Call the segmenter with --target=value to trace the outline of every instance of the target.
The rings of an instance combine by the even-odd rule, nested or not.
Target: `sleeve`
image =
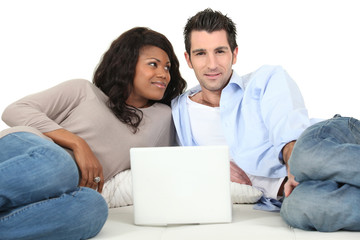
[[[281,160],[282,156],[281,152],[283,147],[289,142],[297,139],[300,135],[310,124],[310,122],[303,98],[297,85],[287,73],[287,72],[280,67],[275,67],[273,71],[269,75],[266,80],[263,90],[261,102],[261,113],[265,124],[269,132],[269,138],[279,155],[279,159]]]
[[[187,100],[188,96],[193,94],[201,90],[201,86],[197,85],[179,96],[173,99],[171,104],[172,112],[173,119],[176,131],[176,143],[177,145],[188,146],[193,146],[198,145],[194,142],[193,138],[190,124],[189,115],[187,107]]]
[[[15,126],[30,126],[42,132],[48,132],[62,128],[61,123],[71,112],[74,109],[81,103],[86,96],[86,85],[90,83],[89,81],[80,79],[70,80],[62,83],[56,86],[41,92],[27,96],[13,103],[6,108],[2,116],[2,120],[8,125],[12,127]]]

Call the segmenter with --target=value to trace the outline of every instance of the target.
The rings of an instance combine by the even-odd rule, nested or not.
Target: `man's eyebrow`
[[[230,48],[227,46],[220,46],[216,48],[215,47],[215,51],[222,50],[227,50]],[[201,49],[194,49],[192,52],[193,54],[199,52],[206,52],[206,49],[205,49],[199,48]]]
[[[220,46],[215,49],[216,50],[227,50],[230,48],[227,46]]]
[[[192,53],[203,52],[207,51],[205,50],[207,49],[196,49],[192,51]]]

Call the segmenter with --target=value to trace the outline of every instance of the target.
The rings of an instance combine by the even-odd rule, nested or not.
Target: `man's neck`
[[[220,92],[216,92],[206,91],[202,90],[191,97],[191,100],[200,104],[201,104],[212,107],[219,107],[220,103],[221,91]]]

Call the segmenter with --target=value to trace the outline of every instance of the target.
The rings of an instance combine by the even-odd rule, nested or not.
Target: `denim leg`
[[[72,192],[62,194],[60,197],[49,199],[17,208],[13,210],[5,216],[0,218],[0,239],[4,240],[15,239],[44,239],[48,240],[59,239],[69,240],[76,239],[87,239],[96,236],[102,228],[108,216],[108,207],[102,196],[97,192],[89,188],[81,188],[75,188]]]
[[[289,163],[291,172],[295,177],[299,184],[288,197],[284,199],[280,213],[284,220],[291,226],[307,230],[330,231],[336,231],[340,229],[358,231],[360,230],[360,209],[358,204],[360,198],[360,123],[357,119],[337,117],[314,125],[305,130],[295,144]]]
[[[0,138],[0,239],[85,239],[95,236],[105,223],[108,213],[107,204],[100,194],[91,189],[77,187],[79,179],[78,170],[74,161],[66,151],[54,143],[30,133],[19,132],[10,134]]]
[[[303,134],[300,136],[295,145],[289,163],[291,172],[295,177],[298,182],[310,180],[332,180],[338,182],[351,184],[360,187],[360,122],[352,118],[340,118],[340,117],[324,121],[314,125],[305,130]]]
[[[316,230],[325,232],[329,232],[341,230],[360,231],[360,210],[359,206],[360,194],[360,188],[346,184],[342,185],[332,181],[306,181],[300,183],[293,191],[290,196],[284,199],[280,213],[283,219],[290,225],[294,227],[306,230]]]
[[[66,151],[54,143],[30,133],[22,132],[7,135],[0,139],[0,212],[8,210],[12,208],[58,196],[77,187],[79,179],[77,167],[74,161]]]

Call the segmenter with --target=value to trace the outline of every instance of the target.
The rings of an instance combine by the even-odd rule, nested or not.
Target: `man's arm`
[[[250,185],[250,186],[252,185],[251,181],[244,171],[239,167],[234,162],[230,161],[230,177],[231,182],[234,182],[242,184]]]
[[[283,159],[286,166],[288,177],[288,179],[285,185],[285,197],[288,197],[291,193],[292,191],[299,183],[295,181],[295,177],[290,173],[290,167],[288,163],[289,160],[294,146],[296,141],[291,141],[284,146],[282,150]]]

